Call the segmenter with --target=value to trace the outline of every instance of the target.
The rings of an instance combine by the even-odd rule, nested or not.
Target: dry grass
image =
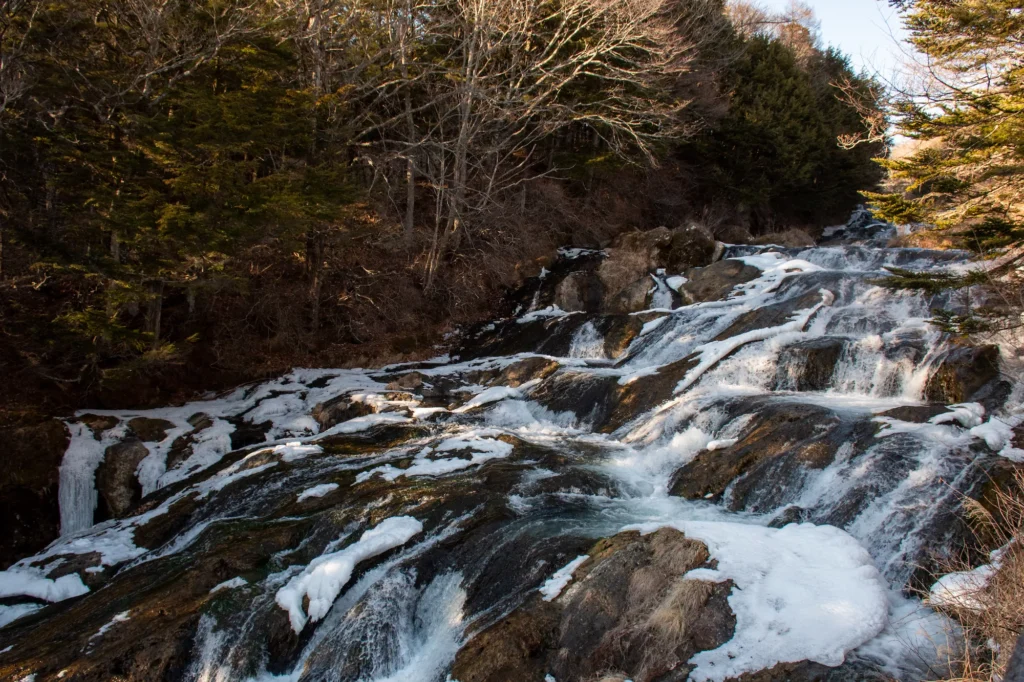
[[[995,572],[988,581],[978,580],[975,588],[965,592],[940,608],[963,626],[965,645],[962,659],[953,663],[948,679],[963,682],[996,682],[1003,679],[1005,669],[1024,624],[1024,471],[1018,471],[1011,484],[995,491],[993,504],[988,506],[970,499],[965,502],[970,522],[980,540],[986,547],[999,548]],[[970,570],[970,564],[958,562],[949,567],[950,572],[965,572]]]

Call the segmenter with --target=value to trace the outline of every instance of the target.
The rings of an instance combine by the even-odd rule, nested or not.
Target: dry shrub
[[[942,250],[961,248],[962,244],[954,233],[933,230],[922,230],[896,237],[889,242],[889,247],[900,248],[916,248]]]
[[[1017,470],[1011,484],[994,490],[994,503],[990,506],[968,499],[965,503],[969,521],[979,538],[983,538],[986,546],[997,548],[1000,556],[995,572],[987,581],[977,579],[975,588],[961,593],[954,602],[942,605],[941,609],[961,624],[966,640],[963,658],[952,665],[952,673],[947,679],[969,682],[995,682],[1003,679],[1005,669],[1024,625],[1024,470]],[[949,572],[968,572],[971,566],[965,561],[957,561],[949,567]]]

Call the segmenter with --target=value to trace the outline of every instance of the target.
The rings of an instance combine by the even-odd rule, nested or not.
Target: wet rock
[[[971,396],[970,401],[982,404],[988,414],[996,412],[1004,406],[1012,393],[1013,385],[1008,381],[996,378],[989,381]]]
[[[870,663],[858,661],[848,661],[835,669],[808,661],[798,663],[781,663],[770,669],[742,675],[734,682],[894,682],[893,678]]]
[[[831,387],[832,377],[845,347],[845,339],[830,337],[821,337],[800,342],[787,346],[779,355],[776,377],[776,388],[783,390],[806,391],[824,391]]]
[[[844,421],[835,413],[825,408],[806,404],[765,401],[758,404],[748,404],[743,408],[756,415],[735,445],[718,450],[702,452],[674,475],[671,493],[691,499],[723,499],[728,488],[730,494],[724,501],[728,509],[766,513],[782,507],[791,502],[787,496],[798,490],[806,469],[821,469],[831,464],[842,446],[849,447],[874,435],[877,425],[867,420]]]
[[[563,317],[535,319],[523,323],[513,320],[496,323],[493,328],[457,350],[458,355],[463,361],[483,357],[513,355],[521,353],[534,353],[560,357],[568,356],[576,333],[589,322],[605,338],[605,350],[608,357],[618,357],[642,329],[643,323],[631,315],[605,315],[589,318],[581,314],[571,314]]]
[[[320,426],[321,431],[351,419],[373,413],[373,408],[366,403],[353,401],[348,395],[342,395],[316,405],[313,409],[311,415]],[[262,442],[262,438],[257,442]]]
[[[85,414],[77,418],[78,421],[87,425],[90,429],[95,437],[100,437],[103,432],[112,428],[119,423],[119,419],[113,416],[105,415]]]
[[[682,287],[681,291],[689,303],[725,300],[736,286],[749,282],[759,277],[762,272],[757,268],[746,264],[741,261],[732,259],[726,259],[714,263],[706,267],[689,269],[686,273],[687,281]]]
[[[166,513],[160,514],[153,517],[147,522],[134,528],[133,541],[137,546],[148,549],[154,549],[164,544],[187,527],[192,514],[199,506],[196,494],[191,494],[176,501],[170,505]],[[146,510],[145,507],[157,507],[147,500],[143,508],[137,509],[140,513]]]
[[[608,303],[606,307],[607,311],[614,314],[626,314],[648,310],[651,306],[651,301],[656,287],[650,276],[645,276],[619,291]]]
[[[606,357],[614,359],[623,356],[630,345],[639,335],[643,328],[644,322],[639,317],[631,315],[620,315],[616,316],[605,316],[595,325],[604,338],[604,349]]]
[[[142,489],[136,477],[136,470],[140,462],[148,456],[149,452],[144,443],[138,439],[130,439],[108,447],[105,453],[103,462],[99,466],[96,472],[96,485],[102,504],[97,511],[97,519],[102,520],[109,518],[123,518],[133,510],[142,497]]]
[[[793,523],[803,523],[809,521],[809,515],[806,509],[795,505],[788,505],[781,510],[769,523],[769,527],[780,528]]]
[[[79,599],[52,607],[47,619],[40,623],[18,621],[4,629],[4,635],[16,643],[16,661],[0,655],[0,678],[17,680],[33,671],[40,680],[58,679],[58,672],[68,667],[74,680],[84,682],[171,680],[186,679],[200,615],[211,599],[210,589],[228,579],[266,569],[275,554],[297,546],[309,533],[309,521],[291,520],[262,526],[244,520],[210,526],[199,541],[206,552],[198,556],[182,555],[125,568],[101,589],[93,591]],[[130,610],[130,620],[112,624],[104,636],[94,636],[112,621],[115,615]]]
[[[557,413],[571,412],[580,420],[597,425],[605,422],[613,409],[616,381],[615,377],[596,376],[588,373],[571,371],[564,371],[556,374],[546,380],[531,394],[531,398],[550,410]]]
[[[931,418],[949,411],[945,405],[921,405],[919,406],[902,406],[881,412],[877,416],[915,423],[927,423]]]
[[[564,371],[547,380],[532,393],[532,398],[554,412],[572,412],[580,419],[588,423],[596,430],[612,432],[671,398],[677,385],[698,362],[695,358],[689,357],[659,368],[655,373],[638,377],[625,384],[620,384],[617,376],[598,376],[584,372]]]
[[[706,546],[674,530],[663,529],[645,537],[630,531],[599,542],[589,551],[590,559],[575,571],[573,583],[554,601],[544,602],[537,594],[510,615],[476,635],[458,654],[451,675],[462,682],[542,682],[548,673],[557,679],[586,680],[618,674],[640,682],[685,679],[690,669],[686,663],[696,652],[718,647],[731,637],[736,622],[725,600],[731,585],[682,580],[680,576],[708,561]]]
[[[786,324],[797,312],[810,309],[822,302],[822,294],[817,291],[810,291],[803,294],[789,298],[779,303],[756,308],[739,316],[728,328],[717,336],[715,340],[724,340],[754,330],[776,327]]]
[[[597,312],[601,307],[604,294],[604,287],[599,277],[592,271],[572,272],[559,282],[555,290],[553,304],[558,307],[568,312],[582,311],[589,312]]]
[[[999,348],[993,345],[973,347],[957,347],[948,352],[938,363],[934,371],[926,383],[925,396],[929,401],[953,404],[967,401],[987,383],[998,377]]]
[[[815,244],[813,237],[803,230],[796,228],[786,230],[761,236],[753,239],[750,243],[761,245],[777,245],[789,248],[804,248],[813,247]]]
[[[388,390],[397,391],[405,390],[408,391],[416,391],[423,387],[426,377],[421,372],[409,372],[388,383],[386,387]]]
[[[600,429],[609,432],[615,430],[673,397],[677,386],[697,363],[697,358],[688,357],[661,367],[653,374],[638,377],[623,385],[615,381],[612,408],[607,419],[600,425]]]
[[[503,385],[515,388],[535,379],[545,379],[556,371],[560,365],[556,360],[544,357],[533,357],[516,362],[503,369],[500,375],[490,383],[497,385]]]
[[[17,425],[0,429],[0,441],[3,445],[2,464],[0,471],[0,536],[0,571],[18,560],[42,550],[59,535],[58,470],[68,445],[69,435],[64,424],[55,418],[35,421],[27,420]]]
[[[714,238],[705,230],[696,225],[672,230],[662,227],[652,230],[628,233],[620,236],[607,251],[608,257],[600,265],[597,271],[605,292],[605,299],[611,303],[626,289],[635,285],[646,276],[662,268],[671,273],[683,272],[692,267],[701,267],[711,263],[715,255],[716,245]],[[637,299],[638,293],[634,290],[632,297]]]
[[[146,442],[158,442],[163,441],[166,437],[167,431],[174,428],[174,424],[164,419],[157,419],[142,417],[137,417],[129,420],[128,425],[137,438]]]
[[[230,436],[232,450],[238,450],[253,445],[257,445],[266,441],[266,434],[269,432],[273,425],[271,421],[267,421],[255,424],[243,418],[228,418],[227,421],[236,427]]]

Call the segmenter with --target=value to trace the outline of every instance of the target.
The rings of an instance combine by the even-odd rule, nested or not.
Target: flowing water
[[[926,321],[936,300],[878,286],[884,266],[922,269],[967,267],[964,253],[885,248],[893,227],[833,229],[824,245],[810,249],[734,246],[724,256],[759,268],[760,277],[737,286],[729,298],[641,316],[642,330],[618,359],[609,359],[603,318],[551,308],[539,281],[527,316],[483,328],[482,336],[543,329],[534,351],[564,336],[562,352],[525,353],[368,370],[303,370],[200,403],[160,410],[108,413],[120,421],[101,430],[76,421],[61,476],[62,539],[0,575],[0,617],[14,622],[0,630],[0,671],[14,679],[97,679],[131,660],[151,660],[163,679],[217,680],[445,681],[458,652],[474,634],[513,611],[595,541],[629,528],[675,527],[707,543],[720,571],[733,578],[737,624],[732,649],[715,668],[716,651],[699,654],[691,679],[718,679],[794,660],[859,661],[904,680],[927,679],[956,634],[951,624],[911,595],[917,569],[932,557],[958,548],[952,517],[962,498],[984,484],[993,461],[1019,455],[1004,435],[1016,418],[997,404],[942,410],[939,419],[913,419],[894,409],[923,406],[927,381],[950,346]],[[136,468],[144,499],[133,516],[98,522],[94,476],[108,446],[124,438],[129,419],[165,419],[167,429]],[[665,280],[657,277],[657,309],[672,305]],[[821,609],[838,600],[851,612],[822,619]]]

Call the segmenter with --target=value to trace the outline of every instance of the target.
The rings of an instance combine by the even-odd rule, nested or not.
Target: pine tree
[[[918,0],[900,3],[911,40],[928,65],[928,89],[906,94],[894,106],[901,133],[920,142],[920,150],[908,158],[882,161],[895,180],[905,185],[903,192],[869,195],[879,216],[901,223],[926,222],[956,234],[961,245],[986,255],[1021,245],[1024,237],[1024,66],[1024,7],[1019,0]]]

